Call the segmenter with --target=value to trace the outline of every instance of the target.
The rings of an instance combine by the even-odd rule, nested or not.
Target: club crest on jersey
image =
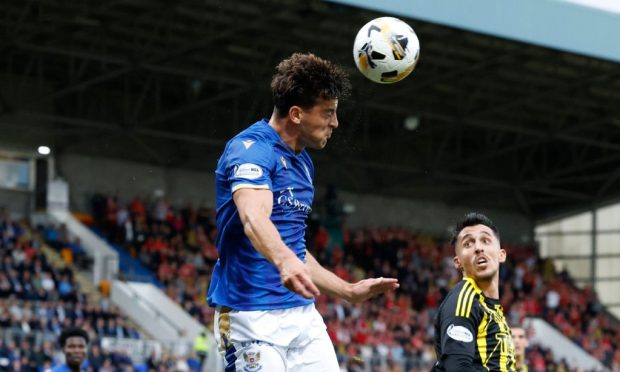
[[[253,351],[248,351],[243,353],[243,357],[245,362],[244,371],[249,372],[253,372],[258,371],[262,369],[262,367],[260,363],[260,351],[257,352]]]

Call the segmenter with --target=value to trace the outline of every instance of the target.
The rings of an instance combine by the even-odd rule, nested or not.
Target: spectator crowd
[[[398,291],[362,304],[354,305],[321,295],[316,305],[324,317],[344,370],[356,370],[367,364],[380,371],[405,371],[428,370],[435,360],[433,322],[436,310],[450,288],[460,280],[460,275],[453,267],[453,249],[448,242],[401,228],[369,228],[350,230],[340,223],[337,233],[333,232],[333,213],[328,228],[316,219],[310,221],[307,239],[310,248],[320,262],[345,280],[354,281],[367,277],[397,277],[402,285]],[[102,197],[94,209],[95,220],[105,227],[109,236],[121,244],[155,272],[165,292],[204,324],[212,323],[213,310],[206,305],[205,299],[212,268],[217,258],[215,245],[214,210],[204,206],[196,208],[189,203],[178,209],[161,197],[151,203],[135,197],[128,205],[121,204],[116,197]],[[594,292],[590,288],[578,289],[565,271],[557,272],[551,260],[541,259],[532,246],[513,246],[503,244],[510,257],[500,271],[501,301],[510,324],[521,324],[527,316],[542,317],[610,368],[620,369],[620,328],[616,320],[603,310]],[[556,365],[550,351],[533,344],[528,350],[528,357],[533,371],[556,370],[569,370],[564,360]],[[328,208],[335,203],[329,199]]]
[[[318,260],[345,280],[354,281],[373,276],[398,277],[401,284],[400,290],[357,305],[324,296],[317,298],[316,306],[324,318],[343,371],[428,371],[435,361],[433,321],[437,308],[451,287],[460,280],[460,275],[453,267],[453,248],[446,241],[401,228],[368,228],[349,230],[345,225],[335,234],[318,220],[312,220],[308,230],[307,241]],[[204,325],[211,325],[214,311],[205,302],[211,271],[217,258],[215,243],[214,211],[206,206],[196,207],[189,203],[178,208],[160,198],[151,203],[138,197],[124,205],[116,197],[97,195],[93,200],[93,224],[102,229],[110,241],[120,245],[154,272],[164,292]],[[0,328],[13,330],[16,335],[36,331],[57,335],[64,325],[78,325],[89,331],[95,339],[104,336],[138,338],[140,334],[104,300],[92,305],[80,291],[70,268],[54,269],[48,264],[37,243],[27,230],[4,216],[2,220],[2,264],[0,272]],[[500,273],[500,298],[509,322],[514,325],[521,324],[526,317],[541,317],[612,370],[620,370],[620,328],[617,321],[604,311],[593,291],[588,288],[578,289],[565,271],[557,272],[552,262],[538,257],[533,247],[504,245],[509,258]],[[52,337],[36,343],[25,337],[0,344],[0,365],[7,350],[32,350],[25,358],[20,352],[8,359],[13,363],[42,366],[51,363]],[[526,352],[530,371],[571,371],[566,361],[555,362],[551,351],[532,343]],[[89,364],[93,370],[121,370],[131,365],[124,353],[107,353],[95,342]],[[43,234],[53,247],[63,249],[70,241],[61,227],[43,229]],[[144,365],[147,370],[176,369],[177,361],[173,356],[153,357]],[[196,367],[191,357],[182,361],[190,368]],[[79,249],[70,247],[73,257],[80,256]],[[17,346],[24,342],[31,346]]]
[[[41,241],[28,223],[11,219],[8,211],[2,207],[0,211],[0,371],[13,371],[26,372],[47,370],[62,363],[64,358],[56,341],[64,328],[74,326],[84,329],[92,339],[85,368],[90,371],[127,371],[137,369],[157,371],[179,370],[181,364],[184,370],[197,370],[197,358],[192,355],[180,358],[165,352],[151,354],[145,362],[138,364],[131,360],[127,352],[122,351],[104,350],[101,345],[102,338],[107,337],[139,340],[143,337],[140,332],[127,321],[126,317],[113,307],[105,296],[96,302],[83,292],[75,278],[73,253],[80,254],[81,248],[77,250],[68,246],[71,242],[62,226],[58,228],[49,227],[41,229],[41,236],[60,253],[65,249],[72,249],[71,256],[61,254],[66,267],[52,267],[41,247]]]

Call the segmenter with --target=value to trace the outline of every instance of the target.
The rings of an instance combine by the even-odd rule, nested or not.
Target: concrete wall
[[[160,189],[164,193],[167,199],[174,204],[179,204],[189,201],[214,205],[215,196],[214,175],[210,173],[176,169],[170,169],[147,164],[103,158],[91,157],[71,154],[60,156],[57,160],[59,175],[69,182],[71,192],[70,203],[72,210],[83,211],[90,211],[90,199],[95,192],[120,196],[122,202],[128,202],[136,196],[147,196],[154,197],[156,192]]]
[[[33,196],[32,192],[26,191],[20,191],[5,189],[0,188],[0,207],[5,207],[11,212],[12,218],[18,219],[29,215],[32,203]]]
[[[177,341],[181,339],[192,341],[203,327],[178,305],[174,302],[162,291],[150,284],[115,280],[112,284],[111,298],[112,302],[155,339],[159,341]]]
[[[118,195],[124,203],[137,195],[144,196],[148,195],[153,196],[156,190],[162,190],[171,203],[178,204],[188,201],[214,206],[215,200],[214,172],[200,172],[188,170],[163,168],[151,165],[118,160],[74,155],[64,155],[57,159],[59,174],[69,182],[71,191],[70,200],[71,209],[79,211],[90,211],[89,200],[95,191]],[[455,206],[433,201],[401,199],[341,192],[340,195],[344,202],[354,205],[356,210],[347,220],[349,227],[368,226],[400,226],[435,234],[445,234],[455,221],[468,211],[474,210],[486,213],[499,227],[504,241],[519,242],[531,240],[532,223],[522,215],[498,210],[480,210],[473,206]],[[316,201],[325,193],[318,187]]]
[[[550,349],[556,362],[560,362],[563,359],[567,361],[570,367],[576,368],[583,371],[608,371],[603,364],[585,351],[551,325],[542,319],[536,318],[526,318],[524,322],[525,327],[533,330],[532,335],[529,340],[530,344],[539,344],[544,347]]]
[[[498,210],[479,208],[472,206],[448,205],[441,202],[392,198],[370,195],[361,195],[342,192],[340,197],[346,202],[355,205],[355,212],[348,217],[347,224],[352,227],[371,225],[380,226],[400,226],[407,227],[413,230],[430,233],[441,236],[449,233],[455,224],[465,213],[473,211],[482,212],[492,219],[499,229],[502,237],[502,241],[517,243],[531,241],[533,225],[527,218],[519,214]]]

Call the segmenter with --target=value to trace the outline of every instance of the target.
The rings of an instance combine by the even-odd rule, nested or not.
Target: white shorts
[[[218,307],[214,319],[214,329],[219,351],[225,359],[224,363],[226,372],[240,371],[247,372],[263,371],[268,372],[336,372],[340,371],[335,352],[322,317],[312,304],[304,306],[285,309],[262,311],[239,311]]]

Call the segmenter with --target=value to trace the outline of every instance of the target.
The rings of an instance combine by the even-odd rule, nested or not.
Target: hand
[[[308,269],[304,263],[295,255],[292,255],[281,263],[279,266],[281,280],[285,287],[294,292],[308,299],[311,299],[320,295],[320,292],[313,282]]]
[[[351,285],[348,301],[354,304],[365,301],[377,295],[384,293],[388,291],[397,289],[399,286],[398,279],[392,278],[384,278],[375,278],[365,279]]]

